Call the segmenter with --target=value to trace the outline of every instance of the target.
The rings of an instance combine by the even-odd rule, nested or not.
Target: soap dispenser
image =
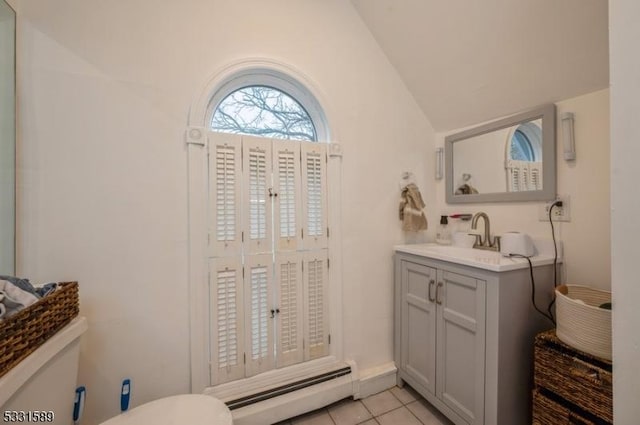
[[[448,215],[442,215],[440,221],[436,235],[436,242],[443,245],[447,245],[451,244],[451,232],[448,226]]]

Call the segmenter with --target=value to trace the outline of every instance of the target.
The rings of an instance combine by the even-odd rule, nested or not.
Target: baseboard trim
[[[369,396],[386,390],[395,386],[397,381],[397,369],[394,362],[390,362],[373,368],[371,368],[360,371],[357,390],[354,394],[355,399],[365,398]]]

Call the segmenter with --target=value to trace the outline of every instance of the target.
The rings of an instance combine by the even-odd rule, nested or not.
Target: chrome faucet
[[[473,216],[471,226],[472,231],[477,229],[478,220],[483,217],[484,221],[484,236],[477,234],[473,234],[476,239],[473,248],[496,251],[500,251],[500,237],[498,236],[494,237],[493,241],[491,240],[490,231],[490,223],[489,218],[487,214],[483,212],[478,212]]]

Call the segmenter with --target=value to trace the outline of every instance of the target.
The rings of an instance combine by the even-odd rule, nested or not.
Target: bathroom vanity
[[[531,301],[531,284],[529,264],[526,259],[504,258],[499,253],[459,247],[423,244],[395,246],[395,360],[398,371],[398,386],[407,383],[458,425],[516,425],[530,423],[530,402],[531,398],[534,336],[539,332],[552,327],[551,322],[535,310]],[[540,254],[531,258],[536,287],[536,303],[545,312],[553,294],[553,250],[550,254]]]

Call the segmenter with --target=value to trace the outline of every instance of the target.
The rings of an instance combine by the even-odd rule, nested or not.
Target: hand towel
[[[402,229],[405,231],[411,231],[416,232],[422,230],[426,230],[428,226],[427,220],[423,210],[425,206],[422,197],[418,188],[415,184],[411,183],[402,190],[399,208],[399,217],[402,222]]]

